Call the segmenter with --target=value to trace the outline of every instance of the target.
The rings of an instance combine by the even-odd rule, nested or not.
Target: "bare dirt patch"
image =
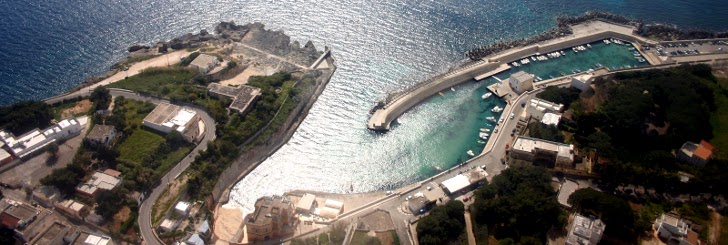
[[[718,212],[712,211],[711,212],[710,217],[710,221],[708,224],[708,244],[717,244],[720,239],[721,233],[721,223],[722,217]]]
[[[81,114],[85,114],[91,108],[92,104],[89,99],[85,99],[80,101],[76,102],[75,106],[67,109],[65,109],[60,113],[61,117],[62,118],[66,118],[77,115]]]
[[[121,226],[129,217],[131,213],[131,211],[128,207],[124,206],[118,213],[114,215],[112,224],[110,224],[110,230],[115,231],[119,231],[121,227]]]
[[[248,80],[251,76],[258,76],[265,75],[265,73],[259,69],[251,66],[247,68],[246,68],[243,72],[230,79],[219,82],[223,85],[226,85],[231,86],[247,84]]]
[[[157,199],[152,211],[152,219],[155,224],[162,219],[166,214],[168,209],[172,206],[177,199],[183,186],[185,186],[187,179],[187,175],[182,175],[179,179],[170,183],[170,184],[163,194]]]
[[[393,238],[394,231],[387,231],[383,232],[376,232],[376,237],[380,240],[381,244],[386,245],[394,245],[394,236]]]

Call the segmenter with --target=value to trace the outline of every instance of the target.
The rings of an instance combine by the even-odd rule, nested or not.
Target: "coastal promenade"
[[[440,91],[465,82],[488,78],[487,74],[494,75],[507,63],[539,53],[543,54],[609,38],[617,38],[634,43],[642,43],[650,45],[657,45],[655,41],[636,35],[634,27],[613,24],[602,21],[592,21],[572,26],[571,27],[573,34],[562,37],[523,47],[507,50],[485,58],[479,61],[458,68],[404,93],[374,111],[367,125],[370,130],[381,131],[388,131],[393,121],[402,114],[414,106]]]

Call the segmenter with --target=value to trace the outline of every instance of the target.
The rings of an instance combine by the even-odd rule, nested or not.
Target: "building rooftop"
[[[3,160],[7,158],[11,157],[11,154],[4,149],[0,148],[0,160]]]
[[[574,218],[566,240],[567,240],[567,244],[571,244],[588,245],[597,244],[601,238],[605,227],[604,223],[598,219],[585,217],[577,214]]]
[[[528,152],[534,152],[535,150],[539,150],[555,152],[558,157],[573,159],[574,155],[573,154],[574,146],[561,143],[554,142],[541,139],[520,136],[519,135],[513,145],[513,149]]]
[[[583,83],[585,83],[594,76],[590,73],[584,73],[573,77],[573,79],[577,80]]]
[[[69,226],[56,221],[44,232],[39,236],[35,238],[36,239],[30,243],[33,244],[50,244],[54,240],[58,240],[60,235],[60,240],[65,235],[67,230]]]
[[[468,177],[464,175],[460,174],[459,174],[454,177],[446,180],[442,182],[442,184],[450,193],[454,193],[467,187],[471,184]]]
[[[696,156],[697,157],[704,160],[708,160],[712,155],[712,151],[714,147],[706,141],[702,140],[699,145],[689,141],[684,143],[680,150],[682,152],[686,155],[690,157]]]
[[[40,212],[40,211],[29,205],[22,203],[13,201],[9,201],[5,208],[0,215],[0,223],[5,226],[13,228],[17,227],[21,227],[27,225],[29,221],[33,220]]]
[[[520,82],[529,81],[527,80],[531,80],[535,77],[533,75],[528,73],[524,71],[518,71],[510,76],[510,78]]]
[[[190,64],[191,66],[202,67],[207,67],[217,59],[217,57],[211,55],[205,54],[199,54]]]
[[[185,126],[195,117],[196,113],[194,110],[188,109],[180,106],[174,105],[167,103],[160,103],[156,108],[145,117],[144,122],[176,130],[180,132],[184,132]]]
[[[541,121],[541,123],[548,125],[558,126],[558,125],[560,121],[561,115],[552,113],[545,113]]]
[[[205,245],[204,241],[198,234],[194,234],[187,240],[187,244],[192,245]]]
[[[195,232],[205,234],[209,232],[210,228],[210,226],[208,220],[206,220],[202,222]]]
[[[230,97],[233,101],[229,107],[234,110],[241,112],[246,111],[248,107],[252,104],[255,99],[262,94],[260,88],[258,88],[246,85],[241,85],[238,87],[227,86],[216,83],[212,83],[208,85],[208,90],[212,93],[218,94],[223,96]]]
[[[248,215],[247,224],[261,225],[265,225],[271,223],[274,216],[278,217],[283,213],[281,212],[286,212],[287,206],[292,205],[288,199],[288,198],[281,196],[266,196],[258,199],[255,204],[255,209],[254,213]]]
[[[87,135],[86,138],[91,139],[102,139],[110,132],[114,130],[114,127],[109,125],[95,125],[92,129]]]
[[[296,206],[297,209],[305,210],[309,210],[312,208],[315,201],[315,195],[310,194],[306,193],[308,194],[304,194],[298,202]]]
[[[535,108],[540,111],[545,111],[549,110],[551,111],[558,112],[562,110],[563,109],[563,105],[561,104],[557,104],[552,102],[537,98],[534,98],[530,100],[530,106]]]
[[[118,186],[122,179],[119,177],[100,172],[95,172],[92,176],[87,182],[79,184],[76,189],[82,192],[87,194],[92,195],[99,189],[111,190]]]
[[[190,203],[181,201],[176,204],[175,209],[180,212],[186,213],[189,209],[190,207]]]

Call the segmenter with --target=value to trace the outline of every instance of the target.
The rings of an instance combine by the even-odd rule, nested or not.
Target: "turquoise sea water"
[[[123,56],[127,47],[134,44],[166,40],[184,33],[212,28],[217,21],[233,20],[239,23],[259,21],[276,30],[282,30],[301,43],[311,39],[320,49],[325,45],[333,48],[339,67],[330,84],[290,142],[237,185],[232,198],[248,208],[259,195],[279,193],[294,188],[345,193],[353,185],[355,193],[392,188],[425,178],[435,173],[435,166],[445,168],[466,159],[468,148],[478,152],[477,131],[492,105],[481,100],[483,82],[465,84],[412,109],[399,118],[400,125],[387,134],[372,133],[365,128],[370,107],[388,92],[401,89],[445,71],[453,64],[461,61],[466,51],[474,47],[496,41],[529,36],[552,27],[556,16],[562,14],[579,14],[589,10],[604,10],[646,20],[672,23],[682,27],[728,30],[728,4],[720,1],[698,0],[651,1],[589,0],[509,1],[499,0],[387,1],[383,0],[363,1],[342,0],[312,1],[279,0],[273,1],[226,0],[222,1],[132,0],[124,1],[0,0],[0,89],[0,104],[51,96],[71,88],[86,76],[100,74]],[[544,63],[544,74],[554,70]]]

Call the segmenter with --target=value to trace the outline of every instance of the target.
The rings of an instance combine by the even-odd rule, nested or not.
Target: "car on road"
[[[509,118],[512,119],[514,119],[515,115],[514,113],[511,113]]]
[[[503,123],[504,119],[502,117],[500,120],[499,118],[498,124],[499,124]]]
[[[509,149],[509,144],[506,144],[505,148],[506,150]]]
[[[432,189],[432,188],[433,187],[429,186],[425,188],[429,191],[433,190]]]

